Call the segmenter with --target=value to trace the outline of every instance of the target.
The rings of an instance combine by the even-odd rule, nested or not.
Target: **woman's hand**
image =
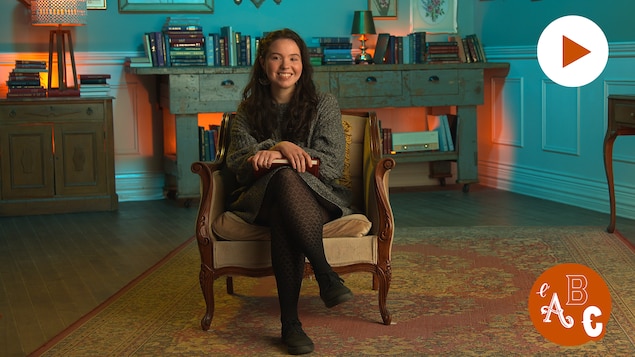
[[[268,170],[271,166],[273,160],[283,158],[281,152],[273,150],[263,150],[256,152],[256,154],[247,159],[252,163],[253,170],[257,171],[263,168]]]
[[[257,171],[260,169],[269,169],[274,159],[286,158],[289,162],[292,168],[299,172],[305,172],[307,167],[312,167],[311,159],[310,155],[297,145],[291,142],[283,141],[272,147],[268,150],[263,150],[256,152],[256,154],[248,159],[252,164],[254,170]]]
[[[312,167],[311,156],[299,146],[291,142],[287,141],[283,141],[278,143],[273,147],[269,150],[276,150],[281,153],[281,155],[289,160],[291,166],[298,172],[305,172],[307,167]]]

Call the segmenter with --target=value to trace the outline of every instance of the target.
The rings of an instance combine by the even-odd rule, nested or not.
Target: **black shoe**
[[[316,278],[320,287],[320,296],[327,308],[331,308],[339,304],[347,301],[353,298],[353,294],[350,289],[343,285],[344,280],[335,272],[331,272],[329,273],[317,275]]]
[[[282,324],[282,341],[287,347],[289,355],[297,355],[311,353],[314,349],[314,345],[312,341],[305,333],[302,328],[301,322],[297,320]]]

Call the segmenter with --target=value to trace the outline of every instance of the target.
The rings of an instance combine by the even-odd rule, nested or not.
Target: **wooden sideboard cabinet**
[[[314,81],[320,90],[332,92],[337,98],[342,109],[409,107],[427,107],[450,106],[455,107],[459,118],[457,132],[457,150],[450,152],[428,152],[408,153],[393,155],[398,162],[457,161],[457,182],[463,184],[465,191],[469,184],[478,182],[477,158],[476,107],[484,102],[484,70],[499,70],[508,73],[509,63],[468,63],[462,64],[347,65],[314,66]],[[169,67],[128,68],[127,72],[139,75],[154,75],[159,77],[159,101],[164,110],[164,119],[172,122],[163,126],[175,128],[176,146],[174,152],[166,152],[166,189],[170,196],[180,199],[198,198],[199,192],[198,177],[190,172],[190,164],[198,159],[198,113],[235,111],[242,96],[242,91],[247,83],[251,68],[243,67]]]
[[[94,211],[117,210],[118,199],[115,189],[112,98],[70,98],[44,98],[0,99],[0,216],[59,213],[81,211]]]

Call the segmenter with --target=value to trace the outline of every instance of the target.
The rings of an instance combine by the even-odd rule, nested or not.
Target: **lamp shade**
[[[32,25],[39,26],[56,26],[60,25],[67,26],[82,26],[86,24],[87,12],[87,7],[86,0],[33,0],[31,3]]]
[[[355,35],[368,34],[375,34],[376,32],[374,23],[372,13],[371,11],[355,11],[354,14],[353,23],[352,27],[351,34]]]

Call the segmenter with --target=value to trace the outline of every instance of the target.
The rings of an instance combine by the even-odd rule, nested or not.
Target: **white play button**
[[[592,21],[581,16],[571,15],[559,18],[550,23],[543,31],[538,42],[537,55],[539,63],[544,73],[553,81],[563,86],[570,87],[577,87],[586,85],[596,79],[603,71],[608,60],[608,42],[602,30]]]

